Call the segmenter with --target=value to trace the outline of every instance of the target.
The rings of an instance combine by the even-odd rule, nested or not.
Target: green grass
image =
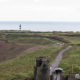
[[[7,62],[0,63],[0,80],[23,80],[28,77],[31,77],[33,74],[34,67],[35,63],[36,57],[42,56],[46,56],[50,57],[53,53],[54,57],[55,58],[51,58],[50,61],[50,62],[54,60],[57,55],[57,51],[61,49],[63,47],[61,46],[62,47],[57,47],[57,48],[53,46],[49,47],[47,47],[40,50],[38,50],[34,52],[28,54],[24,56],[20,57],[10,60],[6,61]]]
[[[17,43],[24,43],[22,44],[26,43],[24,44],[30,44],[28,43],[33,44],[44,45],[53,44],[57,42],[58,41],[54,40],[53,41],[49,39],[45,38],[38,38],[32,37],[29,37],[25,38],[17,38],[13,40],[15,41],[11,40],[10,41]]]
[[[64,36],[62,37],[66,39],[64,40],[67,40],[73,44],[80,44],[80,37],[76,36],[77,37],[72,37]]]
[[[64,74],[67,75],[70,73],[80,73],[80,46],[74,46],[76,47],[72,47],[74,48],[66,53],[68,54],[65,54],[60,64],[60,67],[64,69]],[[73,65],[73,70],[72,68]]]
[[[10,32],[6,31],[8,32],[2,32],[0,35],[0,40],[4,41],[3,40],[5,41],[6,40],[9,42],[19,43],[26,44],[33,44],[44,45],[53,44],[59,42],[57,40],[53,40],[43,37],[39,37],[41,36],[45,36],[49,34],[52,34],[50,33],[38,33],[30,32],[32,33],[28,32],[23,33],[16,31],[18,32]],[[30,35],[32,37],[27,37]],[[40,35],[36,37],[35,35]]]
[[[62,46],[55,47],[56,43],[60,43],[61,42],[53,39],[38,37],[34,37],[34,35],[47,36],[55,36],[59,38],[63,38],[61,39],[66,40],[72,43],[73,44],[80,44],[80,37],[75,36],[73,37],[65,36],[65,34],[75,34],[71,32],[67,33],[69,32],[40,32],[42,33],[36,32],[38,33],[33,32],[15,31],[1,31],[0,34],[0,40],[8,40],[10,42],[22,44],[24,45],[25,43],[25,45],[28,44],[32,44],[41,45],[45,47],[45,48],[29,53],[27,55],[20,57],[10,60],[0,63],[0,80],[25,80],[28,76],[30,79],[33,75],[33,73],[36,57],[42,56],[46,56],[51,57],[50,59],[50,63],[52,63],[55,59],[58,53],[58,50],[59,52],[62,48]],[[60,64],[60,67],[64,69],[64,74],[66,75],[70,73],[72,73],[72,66],[73,64],[74,73],[79,73],[80,69],[79,69],[80,64],[79,60],[80,62],[80,46],[74,46],[76,47],[72,47],[74,48],[66,53],[68,54],[65,54]],[[26,37],[25,35],[33,35],[30,37]],[[16,36],[11,36],[14,35],[19,35],[18,37]],[[6,35],[8,35],[9,33],[10,35],[6,37]],[[5,35],[5,37],[3,36],[1,35]],[[24,34],[25,37],[23,37]],[[78,34],[77,32],[76,34]],[[22,36],[20,36],[21,34]]]
[[[68,42],[67,40],[65,40],[65,38],[63,38],[60,36],[61,35],[61,33],[55,32],[54,34],[53,32],[27,32],[27,31],[21,31],[21,32],[20,31],[4,31],[4,32],[0,33],[1,37],[0,37],[0,40],[8,40],[8,41],[16,42],[17,43],[19,42],[20,43],[21,42],[21,43],[33,43],[33,44],[41,44],[41,45],[44,45],[44,44],[52,44],[52,43],[56,43],[56,42],[64,42],[65,43],[65,42]],[[64,34],[64,33],[63,34]],[[60,35],[59,34],[60,34]],[[53,38],[52,38],[53,37]]]

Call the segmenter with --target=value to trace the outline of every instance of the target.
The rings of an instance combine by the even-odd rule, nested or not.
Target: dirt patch
[[[41,46],[35,46],[33,47],[32,47],[23,51],[20,55],[17,56],[23,56],[28,53],[35,51],[41,48]]]
[[[33,45],[29,44],[31,45],[28,44],[24,45],[19,44],[21,45],[13,43],[7,43],[3,41],[0,41],[0,62],[5,61],[9,59],[16,58],[14,57],[22,56],[28,53],[36,50],[40,48],[40,46]]]

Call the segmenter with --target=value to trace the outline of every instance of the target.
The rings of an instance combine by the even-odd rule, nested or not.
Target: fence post
[[[53,73],[52,74],[52,79],[50,80],[64,80],[63,73],[63,69],[61,68],[55,68]]]
[[[34,80],[50,80],[50,67],[48,58],[44,57],[38,57],[36,60],[36,65],[34,69]]]

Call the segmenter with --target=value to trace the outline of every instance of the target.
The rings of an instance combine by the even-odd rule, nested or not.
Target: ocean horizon
[[[19,30],[19,26],[21,23],[22,29],[23,30],[36,31],[40,31],[44,32],[49,31],[72,31],[77,32],[75,31],[80,31],[80,22],[33,22],[19,21],[0,21],[0,30]]]

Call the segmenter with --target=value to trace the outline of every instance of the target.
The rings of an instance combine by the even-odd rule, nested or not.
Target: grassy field
[[[36,52],[28,53],[27,55],[13,59],[14,60],[5,61],[7,62],[0,63],[0,80],[23,80],[27,78],[27,77],[31,77],[33,74],[34,68],[33,70],[34,66],[36,57],[43,56],[48,56],[49,57],[53,55],[55,57],[50,58],[50,62],[52,62],[55,58],[57,55],[57,51],[58,51],[63,47],[59,47],[57,48],[53,46],[49,47],[48,45],[47,47],[40,50],[34,51]]]
[[[6,58],[7,56],[10,57],[12,55],[13,58],[13,55],[16,55],[20,53],[24,50],[32,46],[34,47],[34,45],[37,46],[41,46],[41,48],[40,49],[35,51],[33,49],[33,52],[29,52],[23,56],[18,57],[14,56],[14,59],[12,58],[11,57],[8,61],[8,59],[5,61],[0,63],[0,80],[25,80],[27,77],[32,78],[33,74],[34,68],[36,57],[42,56],[46,56],[50,57],[50,63],[52,63],[58,54],[58,50],[59,52],[62,48],[63,47],[65,46],[61,45],[56,46],[57,43],[63,43],[59,41],[58,40],[46,38],[44,37],[39,37],[42,36],[49,36],[53,34],[51,33],[41,33],[27,32],[11,31],[1,31],[0,34],[0,40],[4,42],[3,45],[1,41],[1,48],[3,48],[3,52],[2,54],[2,52],[0,53],[2,56],[4,52],[5,56],[6,54]],[[33,35],[38,35],[37,37]],[[26,37],[28,36],[30,35],[30,37]],[[16,49],[17,47],[18,49],[17,51]],[[4,47],[7,46],[9,47]],[[16,52],[14,51],[16,50]]]
[[[43,36],[47,36],[48,34],[48,36],[52,33],[40,33],[30,32],[32,33],[28,32],[20,32],[16,31],[18,32],[14,31],[14,32],[9,31],[5,31],[1,33],[0,34],[0,40],[3,41],[3,40],[6,41],[16,43],[28,44],[32,44],[43,45],[53,44],[58,42],[60,42],[54,39],[54,40],[44,37],[40,37]]]
[[[65,54],[60,64],[60,67],[64,69],[64,74],[67,75],[71,73],[80,73],[80,46],[74,46],[72,49]]]
[[[35,32],[19,31],[0,31],[0,41],[3,41],[4,42],[4,46],[1,42],[0,47],[1,50],[0,51],[3,49],[3,54],[1,51],[0,53],[1,55],[6,53],[6,57],[7,55],[8,57],[12,55],[13,58],[8,59],[5,61],[0,63],[0,80],[26,80],[26,78],[32,78],[33,74],[34,67],[35,63],[36,57],[43,56],[48,56],[50,59],[50,63],[52,63],[55,59],[58,54],[59,51],[66,45],[75,44],[76,46],[73,46],[73,49],[72,49],[65,54],[60,64],[60,67],[64,69],[65,72],[64,73],[65,75],[71,73],[72,73],[72,64],[73,66],[73,70],[74,68],[73,72],[75,73],[79,73],[80,69],[79,64],[80,66],[79,58],[80,60],[80,46],[78,46],[76,44],[80,44],[80,40],[79,36],[78,34],[80,33],[76,33],[78,36],[68,36],[71,34],[75,35],[76,34],[72,32]],[[28,52],[23,56],[13,56],[18,54],[19,54],[19,53],[24,51],[25,49],[30,47],[33,46],[34,48],[34,44],[36,46],[41,46],[41,48],[35,51],[33,49],[33,52]],[[64,43],[64,45],[60,45],[63,43]],[[66,41],[68,42],[70,43],[66,43]],[[18,50],[15,49],[19,48],[18,49]]]
[[[71,36],[60,36],[66,39],[64,40],[68,40],[71,44],[80,44],[80,37],[76,36],[72,37],[73,36],[69,37]]]

